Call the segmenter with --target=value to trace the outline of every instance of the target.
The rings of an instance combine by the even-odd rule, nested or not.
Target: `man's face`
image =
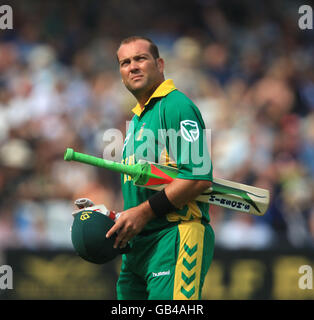
[[[162,58],[155,59],[152,55],[149,49],[151,44],[145,40],[135,40],[135,41],[122,45],[117,52],[117,56],[119,61],[120,71],[123,82],[129,91],[133,93],[140,92],[145,92],[149,91],[157,85],[155,84],[160,84],[163,80],[164,64]]]

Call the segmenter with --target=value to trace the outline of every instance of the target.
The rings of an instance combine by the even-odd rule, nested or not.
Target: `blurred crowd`
[[[217,246],[233,249],[262,249],[278,247],[314,247],[314,31],[298,29],[298,8],[300,4],[295,1],[228,1],[143,1],[55,1],[6,1],[13,7],[14,29],[0,31],[0,248],[71,248],[70,230],[74,199],[87,196],[96,203],[104,203],[108,208],[118,211],[123,209],[119,175],[89,166],[62,160],[66,147],[101,157],[105,148],[104,133],[113,127],[125,134],[126,121],[130,120],[135,100],[121,83],[115,54],[120,41],[125,37],[134,34],[147,36],[156,42],[166,63],[165,76],[174,80],[176,87],[188,95],[201,110],[207,128],[212,130],[210,146],[215,176],[271,190],[271,202],[267,213],[261,218],[212,206],[210,210],[211,221],[216,234]]]

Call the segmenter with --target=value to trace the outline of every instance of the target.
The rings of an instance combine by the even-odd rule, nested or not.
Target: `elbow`
[[[212,186],[212,182],[207,180],[199,180],[199,183],[198,183],[201,190],[203,191],[211,187]]]

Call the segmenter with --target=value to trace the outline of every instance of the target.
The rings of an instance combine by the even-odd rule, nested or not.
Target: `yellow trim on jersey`
[[[177,164],[176,163],[170,156],[165,146],[164,148],[161,152],[159,159],[160,159],[159,162],[161,165],[169,166],[170,165],[177,168]]]
[[[178,226],[180,241],[177,263],[175,271],[173,298],[175,300],[195,300],[199,299],[201,270],[203,257],[203,248],[205,228],[199,221],[189,221],[187,222],[181,222]]]
[[[192,201],[185,205],[188,207],[186,214],[184,216],[175,212],[167,214],[167,216],[166,217],[169,222],[175,222],[180,220],[185,221],[193,220],[195,218],[200,218],[202,217],[202,213],[195,200],[193,201]]]
[[[167,214],[166,219],[170,222],[175,222],[180,220],[185,221],[193,220],[195,218],[202,218],[202,213],[196,202],[197,201],[192,201],[188,203],[187,204],[187,211],[185,215],[182,215],[175,212]],[[173,159],[172,159],[167,151],[166,146],[162,151],[160,155],[159,163],[163,165],[169,166],[170,165],[177,168],[177,165]]]
[[[124,159],[122,159],[121,163],[123,164],[130,165],[134,165],[135,163],[135,154],[133,154],[128,157]],[[123,173],[123,177],[124,183],[125,183],[132,180],[132,177],[130,175],[124,174]]]
[[[140,116],[143,111],[144,110],[146,105],[154,98],[163,97],[165,96],[174,90],[176,90],[176,88],[174,84],[172,79],[168,79],[161,83],[157,89],[156,89],[152,95],[146,102],[143,109],[141,107],[138,102],[137,104],[132,110],[132,112],[136,114],[138,116]]]

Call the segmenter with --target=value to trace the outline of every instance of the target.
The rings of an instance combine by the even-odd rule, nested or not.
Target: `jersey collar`
[[[172,79],[168,79],[161,83],[157,89],[156,89],[152,95],[147,101],[143,109],[140,107],[139,102],[132,110],[132,112],[136,114],[138,116],[140,116],[143,111],[144,111],[146,106],[148,105],[151,100],[151,99],[156,98],[163,97],[167,95],[174,90],[176,90],[176,88],[174,84]]]

